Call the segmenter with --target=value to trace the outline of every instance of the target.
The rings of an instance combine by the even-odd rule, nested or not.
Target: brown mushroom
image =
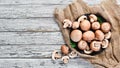
[[[80,16],[78,19],[78,21],[79,23],[87,19],[87,16],[83,15],[84,16]]]
[[[91,25],[89,21],[87,20],[85,20],[81,22],[80,25],[81,30],[86,31],[88,31],[90,29]]]
[[[111,32],[109,30],[109,32],[105,34],[105,39],[110,39],[111,37]]]
[[[99,22],[95,22],[93,23],[92,24],[92,29],[95,30],[100,29],[100,23]]]
[[[85,50],[86,49],[88,45],[86,41],[82,40],[81,39],[78,43],[78,48],[82,50]]]
[[[68,28],[72,27],[72,23],[69,19],[65,19],[63,22],[63,28],[65,28],[70,27]]]
[[[83,40],[88,41],[86,42],[90,42],[95,38],[95,34],[91,31],[86,31],[88,32],[84,32],[83,35]]]
[[[109,44],[109,41],[106,39],[105,38],[102,42],[102,48],[107,48]]]
[[[67,56],[63,56],[62,59],[63,63],[65,63],[65,64],[69,62],[69,57]]]
[[[55,60],[61,58],[61,54],[59,54],[55,49],[52,54],[52,59]]]
[[[66,45],[62,45],[61,48],[61,52],[66,55],[69,53],[69,49]]]
[[[98,40],[102,41],[104,38],[104,33],[100,30],[96,30],[95,33],[95,37],[96,35],[95,39]]]
[[[101,47],[102,42],[96,41],[92,41],[90,44],[90,46],[91,50],[95,51],[99,51]]]
[[[97,21],[97,16],[93,14],[90,14],[89,19],[90,17],[90,22],[94,22]]]
[[[93,50],[92,51],[88,45],[87,47],[84,51],[85,54],[90,54],[94,51]]]
[[[79,30],[73,30],[70,35],[72,41],[77,42],[81,40],[82,36],[82,32]]]
[[[77,53],[74,51],[72,51],[69,55],[70,58],[74,58],[77,57]]]
[[[111,28],[111,27],[110,23],[106,22],[105,22],[101,24],[101,30],[105,33],[109,32]]]
[[[75,29],[79,28],[79,24],[81,23],[77,22],[73,22],[72,27],[74,29]]]

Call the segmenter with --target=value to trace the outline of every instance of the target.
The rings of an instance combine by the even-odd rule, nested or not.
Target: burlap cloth
[[[117,5],[115,0],[104,0],[101,4],[92,6],[85,5],[87,4],[81,0],[76,0],[78,1],[75,1],[67,6],[65,7],[67,8],[62,9],[56,8],[54,13],[56,22],[57,22],[62,32],[63,36],[65,42],[71,50],[73,50],[77,52],[79,56],[91,62],[95,67],[96,68],[120,68],[120,62],[119,64],[120,60],[120,7]],[[112,30],[112,36],[110,42],[109,47],[106,49],[101,53],[94,56],[93,56],[82,54],[74,49],[74,48],[71,47],[70,42],[70,38],[69,34],[70,30],[68,29],[63,29],[63,25],[62,23],[64,19],[70,19],[71,21],[75,21],[78,17],[84,14],[86,14],[87,13],[92,13],[96,14],[97,13],[104,17],[107,21],[111,23],[112,27],[111,32]]]

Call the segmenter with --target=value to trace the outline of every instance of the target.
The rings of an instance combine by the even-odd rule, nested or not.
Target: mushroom
[[[87,20],[85,20],[81,22],[80,25],[81,30],[86,31],[88,31],[90,29],[91,25],[89,21]]]
[[[58,53],[55,49],[52,54],[52,59],[55,60],[61,58],[61,54],[58,54]]]
[[[88,32],[84,32],[83,35],[83,40],[84,40],[88,42],[92,42],[90,41],[93,40],[95,38],[95,34],[91,31],[86,31]]]
[[[78,19],[78,21],[79,23],[87,19],[87,16],[83,15],[84,16],[80,16]]]
[[[82,50],[85,50],[86,49],[88,45],[86,41],[82,40],[81,39],[78,43],[78,48]]]
[[[111,27],[110,23],[106,22],[105,22],[101,24],[101,30],[105,33],[109,32],[111,28]]]
[[[72,41],[77,42],[81,40],[82,36],[82,32],[80,30],[76,29],[77,30],[73,30],[70,35]]]
[[[81,23],[77,22],[73,22],[72,27],[74,29],[75,29],[79,28],[79,24]]]
[[[105,39],[110,39],[111,37],[111,32],[109,30],[109,32],[105,34]]]
[[[107,48],[109,44],[109,41],[106,39],[105,38],[102,42],[102,48]]]
[[[95,22],[93,23],[92,24],[92,29],[95,30],[100,29],[100,23],[99,22]]]
[[[69,19],[65,19],[63,22],[64,26],[63,24],[63,28],[65,28],[70,27],[68,28],[72,27],[72,23]]]
[[[87,47],[84,51],[85,54],[90,54],[94,51],[93,50],[92,51],[88,45]]]
[[[102,42],[96,41],[92,41],[90,44],[90,46],[91,50],[95,51],[99,51],[101,47]]]
[[[68,56],[64,56],[63,55],[62,60],[65,64],[69,62],[69,57]]]
[[[102,41],[104,38],[104,33],[100,30],[96,30],[95,33],[96,38],[94,39]]]
[[[73,51],[69,54],[70,59],[71,58],[73,58],[77,57],[77,52]]]
[[[93,14],[90,14],[89,19],[90,17],[90,22],[92,22],[92,23],[96,21],[97,21],[97,16]]]
[[[69,49],[66,45],[62,45],[61,48],[61,52],[66,55],[69,53]]]

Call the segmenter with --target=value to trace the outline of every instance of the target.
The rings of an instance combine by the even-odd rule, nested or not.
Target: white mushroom
[[[97,16],[93,14],[90,14],[89,19],[90,17],[90,22],[94,22],[97,21]]]
[[[78,22],[73,22],[72,27],[74,29],[80,28],[79,27],[80,23]]]
[[[69,19],[65,19],[63,22],[64,26],[63,24],[63,28],[65,28],[70,27],[68,28],[72,27],[72,23]]]
[[[98,22],[93,22],[92,25],[92,29],[95,30],[100,29],[100,23]]]
[[[88,31],[90,29],[91,25],[89,21],[87,20],[85,20],[81,22],[80,25],[81,30],[86,31]]]
[[[102,48],[107,48],[109,44],[109,41],[106,39],[105,38],[102,42]]]
[[[109,30],[109,32],[105,34],[105,39],[110,39],[111,37],[111,32]]]
[[[52,54],[52,59],[55,60],[61,58],[61,54],[58,54],[58,53],[55,49]]]
[[[62,60],[65,64],[69,62],[69,57],[68,56],[64,56],[63,55]]]
[[[83,40],[88,41],[86,42],[91,42],[95,37],[95,35],[93,31],[87,31],[83,33]]]
[[[92,41],[90,45],[91,50],[95,51],[99,51],[101,47],[102,42],[96,41]]]
[[[81,50],[85,50],[86,49],[88,45],[86,41],[82,40],[81,39],[78,43],[78,48]]]
[[[87,19],[87,16],[83,15],[84,16],[80,16],[78,19],[78,21],[79,23]]]
[[[105,33],[109,32],[111,28],[111,26],[109,22],[105,22],[101,24],[101,30]]]
[[[93,50],[92,51],[88,45],[87,47],[84,51],[85,54],[90,54],[94,51]]]
[[[70,58],[74,58],[77,57],[77,53],[74,51],[72,51],[69,55]]]
[[[98,40],[102,41],[104,38],[104,33],[100,30],[96,30],[95,33],[95,39]]]

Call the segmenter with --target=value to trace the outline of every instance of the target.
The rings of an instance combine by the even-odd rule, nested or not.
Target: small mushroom
[[[102,41],[104,38],[104,33],[100,30],[96,30],[95,33],[96,38],[94,39]]]
[[[83,15],[84,16],[80,16],[78,19],[78,21],[79,23],[87,19],[87,16]]]
[[[70,27],[68,28],[72,27],[72,23],[69,19],[65,19],[63,22],[64,26],[63,24],[63,28],[65,28]]]
[[[70,35],[72,41],[77,42],[81,40],[82,36],[82,32],[80,30],[76,29],[77,30],[73,30]]]
[[[90,46],[91,50],[95,51],[99,51],[101,47],[102,42],[96,41],[92,41],[90,44]]]
[[[55,60],[61,58],[61,54],[59,54],[55,49],[52,54],[52,59]]]
[[[105,34],[105,39],[110,39],[111,37],[111,32],[109,30],[109,32]]]
[[[100,23],[99,22],[95,22],[93,23],[92,24],[92,29],[95,30],[100,29]]]
[[[74,29],[75,29],[79,28],[79,24],[81,23],[77,22],[73,22],[72,27]]]
[[[69,62],[69,57],[68,56],[64,56],[63,55],[62,60],[65,64]]]
[[[105,22],[101,24],[101,30],[105,33],[109,32],[111,28],[111,27],[110,23],[106,22]]]
[[[62,45],[61,48],[61,52],[66,55],[69,53],[69,49],[66,45]]]
[[[88,45],[87,47],[84,51],[85,54],[90,54],[94,51],[93,50],[92,51]]]
[[[91,25],[89,21],[87,20],[85,20],[81,22],[80,25],[81,30],[86,31],[88,31],[90,29]]]
[[[89,19],[90,17],[90,22],[92,22],[92,23],[96,21],[97,21],[97,16],[93,14],[90,14]]]
[[[77,52],[73,51],[69,54],[70,59],[71,58],[73,58],[77,57]]]
[[[86,49],[88,45],[86,41],[82,40],[81,39],[78,43],[78,48],[82,50],[85,50]]]
[[[90,31],[86,31],[88,32],[84,32],[83,35],[83,40],[88,41],[86,42],[91,42],[95,37],[95,36],[94,32]]]
[[[109,41],[106,39],[105,38],[102,42],[102,48],[107,48],[109,44]]]

